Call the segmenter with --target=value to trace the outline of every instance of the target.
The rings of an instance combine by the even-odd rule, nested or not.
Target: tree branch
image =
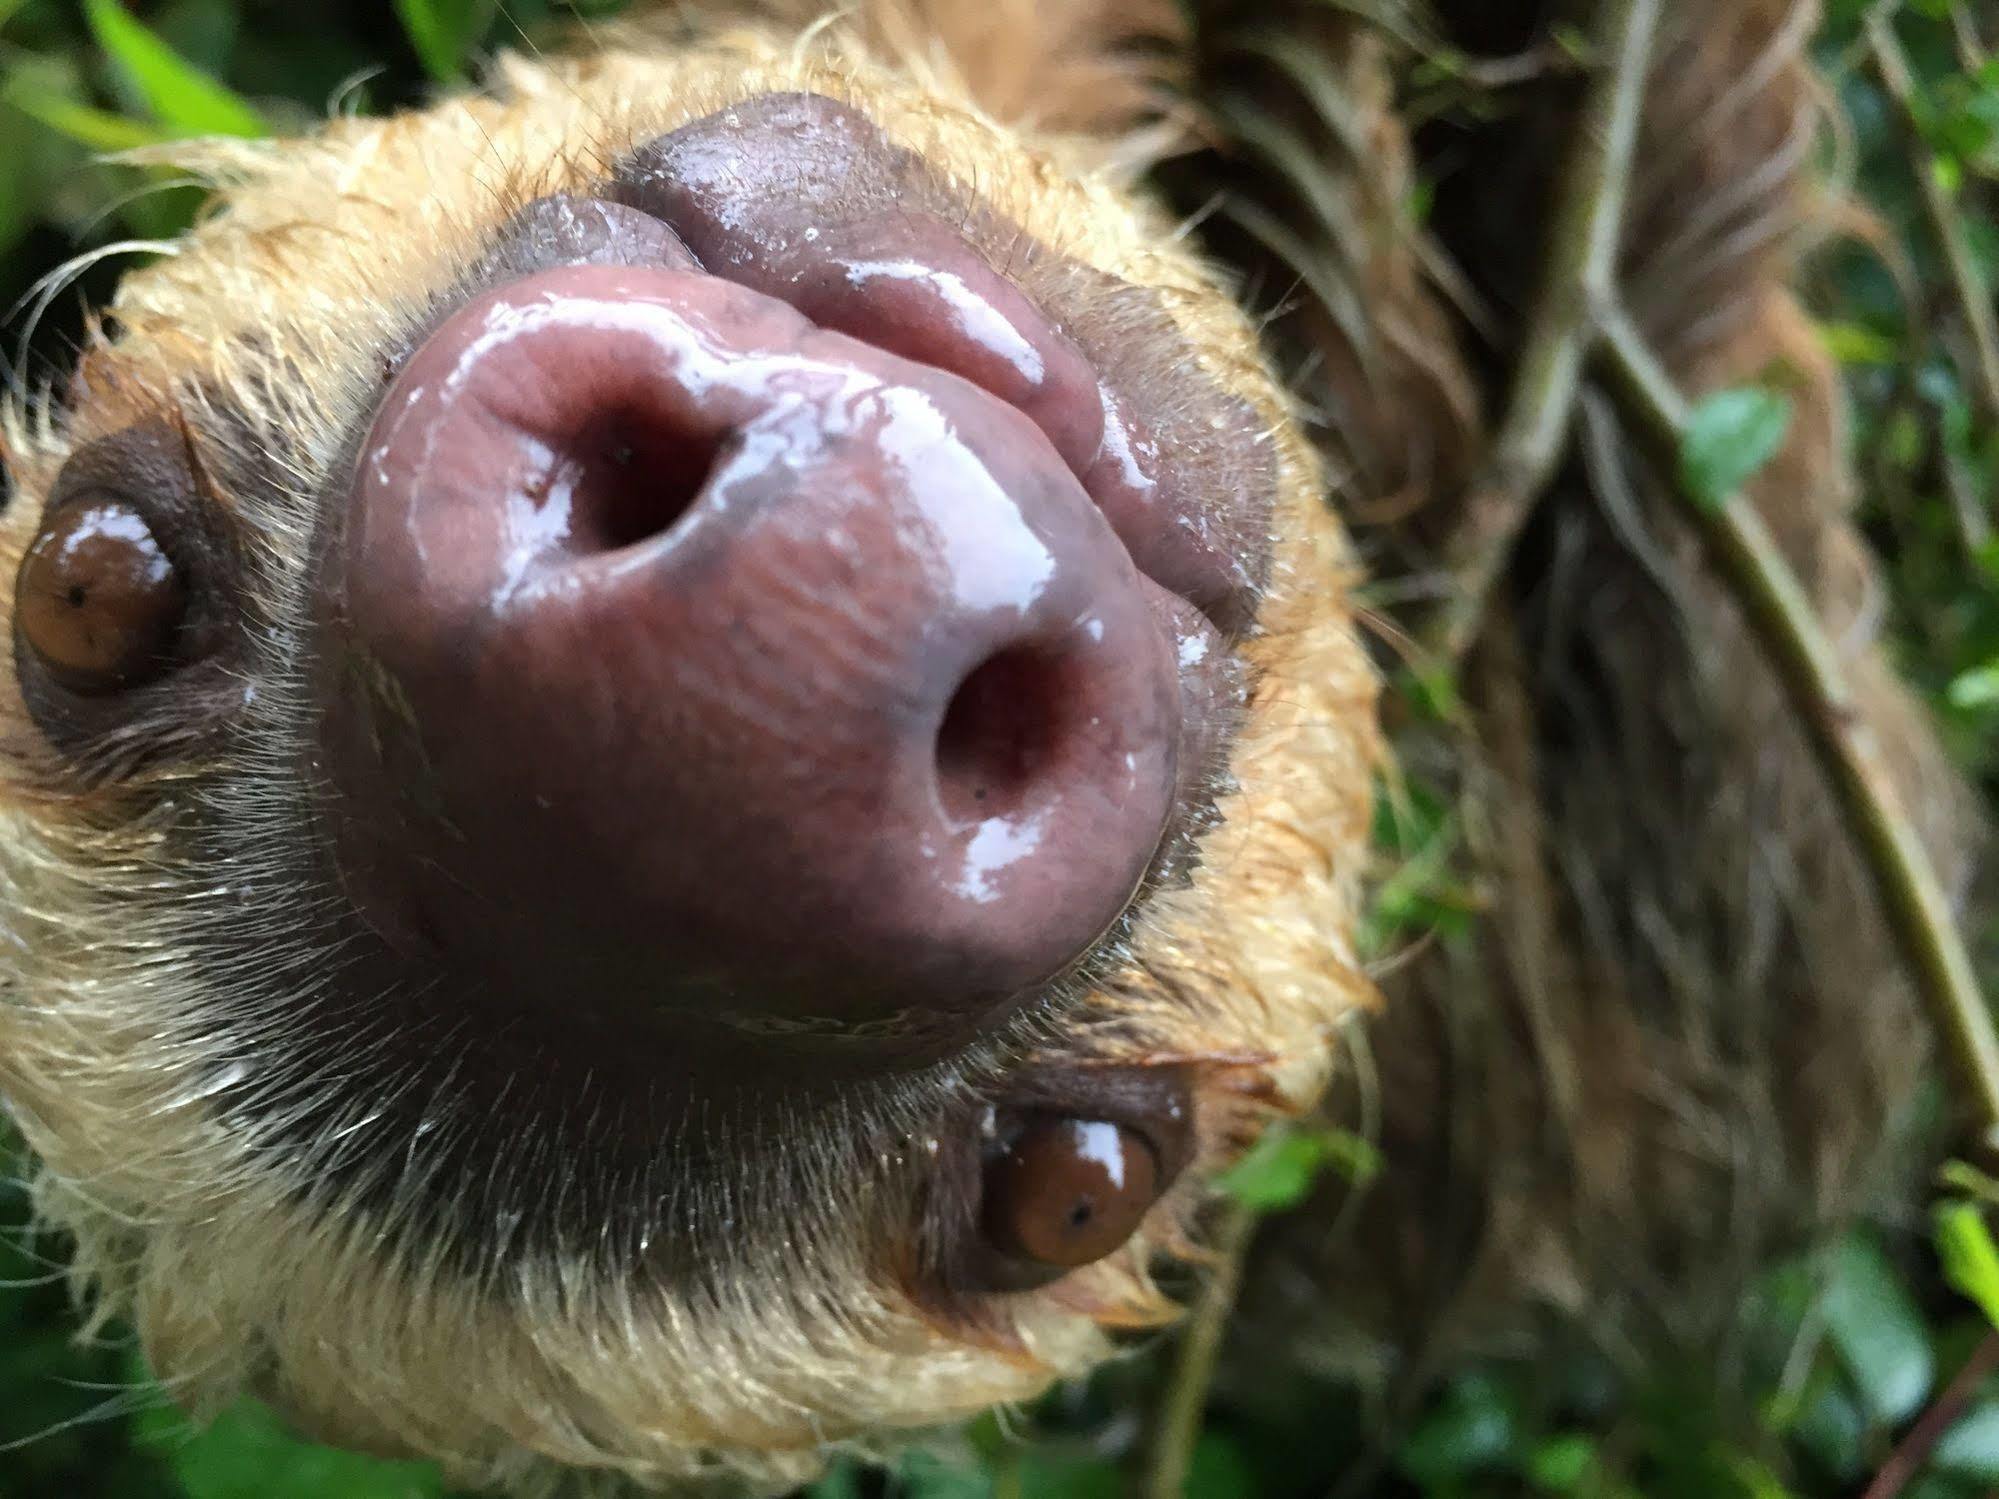
[[[1915,828],[1908,822],[1870,727],[1860,711],[1837,653],[1821,627],[1817,613],[1755,507],[1745,502],[1706,505],[1679,485],[1685,511],[1764,648],[1823,768],[1915,982],[1947,1039],[1977,1111],[1982,1147],[1999,1151],[1999,1039],[1941,883]],[[1680,449],[1688,427],[1689,405],[1627,315],[1613,310],[1602,320],[1602,363],[1627,420],[1669,479],[1678,474]]]
[[[1860,1499],[1897,1499],[1926,1466],[1940,1442],[1958,1422],[1988,1377],[1999,1369],[1999,1331],[1987,1333],[1945,1389],[1891,1453]]]
[[[1462,517],[1445,546],[1441,564],[1451,585],[1423,641],[1435,659],[1454,663],[1466,653],[1478,633],[1488,598],[1524,526],[1562,459],[1574,420],[1580,378],[1591,338],[1594,312],[1611,297],[1653,46],[1665,0],[1602,0],[1596,38],[1596,75],[1576,126],[1575,142],[1559,190],[1547,271],[1525,335],[1506,414],[1480,471],[1468,488]]]
[[[1982,68],[1990,58],[1976,20],[1961,3],[1951,3],[1950,18],[1960,57],[1965,69],[1974,72]]]
[[[1975,381],[1980,409],[1988,420],[1999,420],[1999,315],[1977,264],[1966,226],[1955,201],[1938,174],[1938,158],[1925,142],[1914,108],[1920,87],[1893,26],[1892,7],[1878,5],[1868,12],[1864,23],[1868,45],[1880,77],[1901,108],[1911,159],[1932,228],[1947,263],[1957,302],[1972,339],[1975,357]]]
[[[1224,1334],[1240,1285],[1243,1263],[1256,1226],[1257,1214],[1243,1205],[1231,1204],[1217,1234],[1217,1263],[1182,1334],[1154,1431],[1142,1493],[1146,1499],[1183,1499],[1194,1451],[1203,1428],[1206,1404]]]

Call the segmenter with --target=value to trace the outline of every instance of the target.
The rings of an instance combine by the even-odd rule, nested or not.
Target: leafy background
[[[1940,1178],[1929,1232],[1860,1233],[1771,1272],[1751,1308],[1752,1403],[1720,1399],[1709,1370],[1660,1368],[1620,1388],[1595,1368],[1491,1363],[1457,1370],[1425,1407],[1387,1420],[1351,1390],[1305,1377],[1210,1399],[1187,1490],[1194,1496],[1390,1495],[1479,1496],[1963,1499],[1999,1492],[1999,1255],[1986,1224],[1999,1187],[1962,1165]],[[1849,128],[1833,160],[1877,217],[1881,232],[1824,254],[1812,291],[1828,337],[1850,374],[1868,531],[1891,569],[1894,640],[1904,669],[1932,700],[1955,751],[1992,796],[1999,786],[1999,373],[1966,310],[1999,285],[1999,73],[1992,16],[1950,0],[1907,0],[1892,21],[1916,85],[1899,98],[1866,36],[1862,0],[1834,0],[1819,45]],[[186,133],[286,133],[334,110],[387,111],[464,80],[490,48],[533,43],[554,26],[617,12],[623,1],[351,0],[0,0],[0,299],[11,379],[32,385],[70,356],[87,305],[104,300],[121,264],[190,222],[199,194],[151,170],[101,161],[102,154]],[[414,1499],[446,1492],[428,1467],[365,1461],[297,1441],[267,1412],[249,1405],[196,1432],[153,1387],[122,1328],[78,1342],[79,1320],[59,1272],[63,1247],[32,1231],[23,1189],[0,1178],[0,1499]],[[1113,1496],[1128,1490],[1176,1360],[1168,1338],[1031,1410],[987,1421],[888,1475],[843,1465],[814,1489],[819,1499]],[[1464,904],[1422,812],[1383,817],[1382,840],[1408,859],[1380,896],[1371,931],[1383,942],[1462,926]],[[1270,1138],[1229,1180],[1243,1216],[1284,1211],[1326,1170],[1364,1178],[1375,1165],[1362,1140],[1293,1131]],[[1704,412],[1684,457],[1696,488],[1733,489],[1741,456],[1782,436],[1782,400],[1750,390]]]

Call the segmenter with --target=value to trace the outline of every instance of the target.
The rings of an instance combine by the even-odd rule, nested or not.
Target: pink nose
[[[846,1034],[921,1050],[964,1038],[1075,961],[1118,919],[1146,871],[1175,805],[1183,717],[1172,613],[1037,424],[974,384],[816,326],[781,301],[694,269],[585,265],[541,272],[478,296],[430,335],[392,385],[360,454],[347,516],[320,564],[323,762],[330,844],[344,890],[393,948],[551,1006],[637,1006],[741,1031]]]

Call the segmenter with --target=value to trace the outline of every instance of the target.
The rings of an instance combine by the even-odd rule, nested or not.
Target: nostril
[[[704,435],[690,432],[636,406],[596,412],[572,432],[552,442],[549,468],[537,501],[556,504],[568,512],[571,544],[582,551],[610,551],[630,546],[668,531],[694,505],[719,460],[722,443]]]
[[[1086,956],[1132,902],[1174,813],[1182,712],[1174,658],[1145,581],[1075,475],[1023,415],[968,382],[813,328],[785,304],[713,277],[582,265],[508,283],[450,316],[396,378],[356,465],[351,510],[329,531],[314,598],[314,666],[328,787],[322,830],[351,914],[397,955],[480,1005],[487,993],[541,1015],[551,996],[585,995],[605,1035],[686,1035],[749,1068],[771,1037],[863,1067],[929,1064],[969,1044]]]
[[[946,710],[937,737],[936,756],[939,797],[946,815],[964,822],[1014,814],[1029,800],[1031,789],[1060,756],[1069,730],[1067,704],[1072,685],[1061,661],[1047,651],[1014,647],[991,656],[964,679]]]

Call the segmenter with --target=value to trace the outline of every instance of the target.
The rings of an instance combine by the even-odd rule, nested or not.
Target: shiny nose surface
[[[633,1005],[744,1031],[843,1033],[923,1050],[962,1042],[1082,954],[1121,914],[1153,857],[1175,800],[1183,714],[1170,613],[1037,424],[968,381],[818,327],[781,301],[694,269],[584,265],[540,273],[483,294],[448,317],[395,379],[358,456],[350,507],[319,563],[321,771],[331,854],[354,907],[390,945],[552,1005]]]

